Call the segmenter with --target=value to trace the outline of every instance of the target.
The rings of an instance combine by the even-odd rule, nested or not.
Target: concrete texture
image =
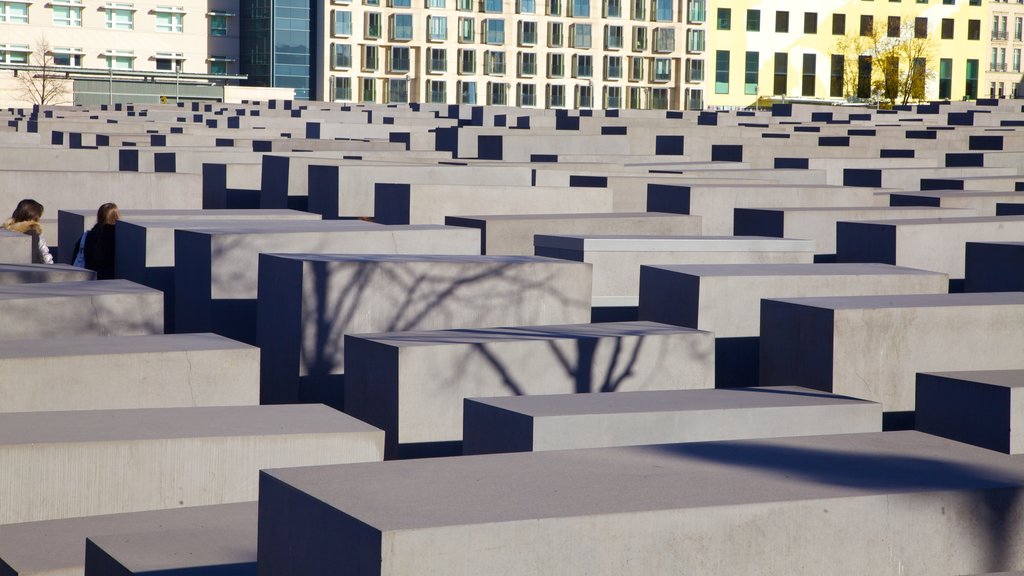
[[[582,323],[589,321],[590,265],[546,258],[505,256],[355,255],[267,255],[260,255],[259,342],[261,353],[262,402],[324,401],[338,406],[340,387],[332,381],[345,371],[345,334],[500,326]]]
[[[161,534],[195,531],[202,533],[224,530],[251,531],[252,538],[249,546],[255,559],[256,542],[257,504],[249,502],[95,516],[4,525],[0,527],[0,576],[83,576],[85,572],[85,542],[87,538],[121,534],[124,538],[154,538]]]
[[[761,311],[760,384],[765,386],[796,385],[880,402],[886,412],[913,411],[916,372],[925,372],[1018,368],[1024,355],[1024,292],[994,293],[797,298],[763,301]]]
[[[0,372],[11,376],[0,380],[0,412],[15,412],[203,406],[255,405],[259,403],[259,349],[212,334],[179,335],[75,336],[40,339],[0,341]]]
[[[814,241],[756,237],[700,236],[695,237],[663,236],[549,236],[539,235],[534,238],[537,255],[591,263],[594,269],[593,305],[598,306],[637,306],[639,302],[640,265],[677,264],[786,263],[812,263],[814,248]]]
[[[757,573],[768,576],[895,574],[952,574],[1024,568],[1024,532],[1018,529],[1024,504],[1016,495],[1024,483],[1024,469],[1005,456],[915,431],[492,455],[265,471],[260,480],[259,574],[276,576],[332,574],[468,574],[583,573],[595,575],[696,573],[713,576]]]
[[[0,422],[0,485],[5,486],[0,507],[0,524],[5,524],[105,514],[249,501],[257,499],[256,471],[266,468],[381,460],[383,453],[383,432],[322,405],[251,406],[19,413],[5,414]]]
[[[69,282],[95,280],[96,274],[92,271],[67,265],[55,264],[29,264],[0,264],[0,285],[15,284],[26,284],[48,282]]]
[[[163,576],[170,574],[199,574],[241,576],[256,574],[257,538],[256,522],[208,529],[189,528],[181,530],[150,533],[90,536],[86,541],[85,556],[85,576],[125,576],[140,575]]]
[[[521,396],[502,398],[467,398],[464,405],[463,454],[559,450],[672,443],[869,432],[881,432],[882,412],[879,404],[796,387],[765,387],[724,390],[690,390],[619,392],[614,394],[592,394]]]
[[[4,229],[0,229],[0,262],[15,264],[31,264],[33,253],[35,249],[31,236],[24,234],[14,232]]]
[[[343,221],[294,222],[287,230],[270,231],[257,223],[248,227],[229,230],[201,229],[179,230],[175,232],[175,258],[176,330],[182,332],[211,331],[249,343],[256,342],[256,306],[259,254],[275,252],[301,253],[388,254],[398,253],[421,254],[476,254],[479,250],[479,232],[473,229],[430,225],[418,226],[373,226]]]
[[[709,333],[648,322],[616,323],[397,332],[348,336],[345,340],[345,412],[386,431],[386,457],[398,456],[407,445],[461,441],[463,432],[463,398],[648,390],[714,388],[713,336]]]
[[[633,235],[670,235],[689,236],[701,234],[701,221],[699,216],[649,212],[620,212],[616,213],[494,215],[466,216],[449,216],[444,220],[447,225],[474,227],[481,230],[481,253],[493,255],[534,255],[534,234],[610,234]]]
[[[39,338],[76,335],[131,335],[158,334],[163,332],[162,295],[159,291],[124,280],[104,280],[88,282],[64,282],[0,285],[0,317],[6,320],[0,323],[0,340]]]
[[[1003,242],[997,243],[967,242],[965,254],[965,272],[964,291],[971,292],[1024,291],[1024,242]]]
[[[1010,454],[1024,454],[1024,367],[1024,357],[1018,364],[1022,369],[1017,370],[923,373],[917,374],[916,401],[917,405],[916,428],[924,432]]]

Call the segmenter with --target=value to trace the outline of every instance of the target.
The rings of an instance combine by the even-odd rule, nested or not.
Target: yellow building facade
[[[794,2],[790,0],[710,0],[707,5],[706,42],[704,48],[704,107],[716,109],[753,106],[760,96],[800,100],[867,101],[882,99],[896,102],[943,99],[961,100],[989,96],[985,75],[991,30],[991,15],[981,0],[817,0],[813,2]],[[892,55],[887,66],[879,54]],[[901,88],[893,83],[898,79],[908,80]],[[694,64],[688,58],[687,73]]]

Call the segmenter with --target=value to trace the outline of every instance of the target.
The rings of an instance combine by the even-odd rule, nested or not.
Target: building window
[[[872,60],[871,56],[862,55],[858,56],[857,67],[857,97],[865,99],[871,97],[872,87],[871,83],[872,73]]]
[[[222,59],[212,59],[209,63],[209,74],[216,75],[224,75],[228,73],[227,68],[227,61]]]
[[[405,79],[389,79],[387,85],[388,89],[387,98],[387,103],[408,103],[408,81]]]
[[[889,16],[887,19],[887,37],[892,38],[900,38],[900,16]]]
[[[125,30],[129,30],[133,29],[133,16],[134,12],[131,6],[126,4],[108,4],[105,8],[106,15],[105,22],[107,29]]]
[[[474,41],[475,31],[475,22],[473,18],[469,17],[459,17],[458,22],[458,41],[461,43],[471,43]]]
[[[334,99],[337,101],[352,101],[352,79],[347,77],[335,77],[334,82]]]
[[[563,30],[562,23],[556,22],[548,22],[548,47],[561,47],[563,44]]]
[[[374,45],[363,46],[362,70],[369,71],[373,71],[378,69],[378,47]]]
[[[966,63],[966,72],[965,95],[965,99],[972,100],[977,98],[978,82],[978,71],[979,63],[977,59],[968,59]]]
[[[109,69],[120,70],[132,70],[133,68],[134,58],[133,51],[116,50],[118,51],[107,51],[104,55],[106,62],[106,67]]]
[[[642,81],[644,78],[645,67],[644,66],[644,59],[641,57],[629,57],[629,81]]]
[[[502,106],[507,105],[507,86],[505,83],[497,82],[489,82],[487,92],[487,105],[497,105]]]
[[[647,31],[646,27],[640,26],[633,26],[633,51],[643,51],[647,49]]]
[[[536,54],[532,52],[521,52],[518,56],[518,72],[519,76],[534,76],[536,73]]]
[[[0,63],[17,64],[27,64],[29,60],[29,54],[32,52],[28,45],[6,45],[0,44]]]
[[[532,14],[536,12],[535,0],[518,0],[517,5],[517,12],[522,13]]]
[[[729,51],[723,50],[717,50],[716,55],[715,84],[715,94],[727,94],[729,91],[729,79],[730,57]]]
[[[605,78],[607,80],[617,80],[622,78],[622,56],[605,56],[604,60]]]
[[[472,75],[476,73],[476,62],[475,55],[476,51],[472,49],[459,49],[458,54],[459,67],[458,70],[460,75]]]
[[[669,100],[670,90],[663,88],[651,88],[651,108],[657,110],[665,110],[669,108]]]
[[[788,73],[788,53],[775,53],[774,58],[774,71],[773,94],[778,95],[784,95],[787,93]]]
[[[484,0],[484,12],[489,13],[502,13],[503,11],[502,0]]]
[[[551,16],[562,16],[562,7],[561,0],[548,0],[547,7],[547,14]]]
[[[570,27],[570,43],[573,48],[591,48],[591,24],[575,24]]]
[[[589,85],[577,85],[575,88],[575,96],[577,108],[590,108],[593,106],[592,91],[592,87]]]
[[[505,53],[501,51],[484,51],[484,74],[491,75],[504,75],[506,71],[505,57]]]
[[[969,19],[968,22],[968,31],[967,36],[968,40],[980,40],[980,29],[981,21],[976,19]]]
[[[620,18],[622,10],[621,0],[604,0],[603,16],[607,18]]]
[[[844,95],[845,56],[841,55],[831,55],[830,83],[830,97],[843,97]]]
[[[446,0],[426,0],[426,7],[429,9],[446,9]]]
[[[394,41],[403,41],[412,40],[413,36],[413,14],[392,14],[390,17],[390,39]]]
[[[916,17],[914,25],[914,37],[920,39],[926,38],[928,29],[928,19],[925,17]]]
[[[552,53],[548,55],[548,78],[559,78],[564,77],[564,54]]]
[[[361,102],[376,102],[376,80],[373,78],[362,78],[360,83],[361,93]]]
[[[941,39],[954,39],[954,20],[949,18],[943,18],[941,21],[941,34],[940,32]]]
[[[672,11],[672,4],[671,0],[655,0],[655,20],[661,22],[669,22],[673,20]]]
[[[775,29],[776,33],[789,33],[789,11],[776,11]]]
[[[754,9],[748,9],[746,15],[746,30],[752,32],[760,32],[760,10]]]
[[[333,43],[333,56],[332,65],[336,68],[350,68],[352,65],[352,58],[351,45],[342,43]]]
[[[82,9],[81,0],[76,0],[63,3],[55,3],[52,5],[53,13],[53,23],[55,26],[68,27],[82,27]]]
[[[518,24],[518,29],[519,45],[529,46],[536,45],[537,41],[537,22],[533,21],[520,21]]]
[[[389,52],[388,71],[391,73],[404,73],[410,71],[410,51],[408,47],[402,46],[391,46]]]
[[[804,34],[816,34],[818,24],[817,13],[809,12],[805,13],[804,20]]]
[[[29,24],[29,4],[24,2],[6,2],[0,1],[0,23],[19,24]],[[79,26],[81,18],[81,10],[79,10]]]
[[[447,51],[442,48],[428,48],[427,52],[428,64],[428,71],[436,73],[447,72]]]
[[[428,94],[428,102],[433,103],[446,103],[446,82],[438,80],[430,80],[427,82]]]
[[[666,53],[674,51],[675,47],[674,36],[675,28],[655,28],[653,32],[654,36],[654,46],[653,51],[659,53]]]
[[[570,5],[572,9],[570,16],[586,18],[590,16],[590,7],[589,0],[570,0]]]
[[[621,88],[617,86],[610,86],[605,88],[605,99],[604,105],[606,109],[617,109],[622,107],[621,100]]]
[[[717,30],[731,30],[731,8],[717,8]]]
[[[686,81],[692,83],[699,82],[703,82],[704,78],[704,62],[700,59],[688,59],[686,62]]]
[[[475,105],[477,102],[476,82],[472,81],[461,81],[458,83],[459,99],[459,104]]]
[[[1021,72],[1021,48],[1013,48],[1013,65],[1012,72]],[[1014,95],[1017,93],[1014,91]]]
[[[412,4],[411,0],[389,0],[388,5],[394,8],[411,8]]]
[[[428,40],[435,41],[442,41],[447,40],[447,18],[443,16],[428,16]]]
[[[561,107],[565,107],[565,97],[564,86],[560,85],[548,85],[547,90],[547,107],[552,108]]]
[[[1024,18],[1020,17],[1015,17],[1015,28],[1014,39],[1018,41],[1022,41],[1022,32],[1024,32]]]
[[[578,54],[573,56],[574,65],[573,68],[574,72],[573,76],[579,78],[589,78],[593,76],[592,61],[592,56],[590,55]]]
[[[653,62],[653,74],[652,81],[657,82],[667,82],[671,81],[672,59],[666,58],[655,58]]]
[[[529,107],[536,106],[536,84],[525,83],[519,85],[517,97],[518,105],[522,107]]]
[[[170,7],[162,6],[156,8],[156,29],[158,32],[183,33],[183,11],[181,7]]]
[[[459,11],[474,11],[475,0],[456,0],[456,9]]]
[[[860,36],[872,36],[874,32],[873,19],[873,15],[860,15],[860,28],[859,32]]]
[[[54,48],[52,54],[53,62],[54,66],[82,67],[83,55],[83,50],[71,48]]]
[[[942,58],[944,59],[940,59],[939,68],[939,84],[938,97],[941,99],[950,99],[952,94],[951,92],[952,82],[952,59]]]
[[[333,34],[339,36],[348,36],[352,34],[352,12],[339,10],[334,12],[334,27]]]
[[[745,59],[744,95],[756,95],[758,91],[759,77],[759,52],[753,51],[747,51]]]
[[[846,21],[845,14],[837,13],[833,14],[832,21],[832,35],[845,35]]]
[[[486,31],[485,38],[485,43],[490,44],[504,44],[504,19],[488,19],[484,21],[484,26]]]
[[[365,20],[366,22],[364,32],[364,37],[367,39],[379,39],[381,35],[381,14],[377,12],[367,12],[365,15]]]
[[[633,0],[631,4],[631,19],[635,21],[642,21],[646,19],[646,0]]]
[[[619,25],[606,25],[605,30],[605,49],[621,49],[623,46],[623,27]]]
[[[209,22],[210,36],[219,37],[227,36],[228,32],[228,16],[225,14],[212,14],[209,18]]]
[[[705,39],[704,30],[698,29],[689,29],[687,32],[687,52],[703,52],[705,48]]]
[[[802,96],[815,96],[816,70],[816,54],[804,54],[802,58],[803,62],[802,89]]]

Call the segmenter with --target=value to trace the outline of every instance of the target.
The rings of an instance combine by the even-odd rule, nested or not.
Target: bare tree
[[[51,47],[48,41],[44,38],[40,38],[36,43],[29,66],[24,70],[18,71],[17,78],[20,85],[22,98],[34,104],[41,105],[51,105],[66,102],[66,93],[69,80],[66,75],[55,63]]]
[[[843,36],[836,40],[835,52],[844,56],[843,92],[846,97],[857,96],[863,98],[874,95],[881,101],[891,105],[897,103],[906,104],[912,99],[924,99],[927,81],[936,74],[926,65],[934,56],[934,41],[927,37],[927,31],[917,28],[915,17],[900,18],[899,26],[873,26],[871,30],[862,30],[863,34]]]

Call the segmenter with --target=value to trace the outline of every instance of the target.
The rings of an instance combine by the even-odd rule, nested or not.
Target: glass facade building
[[[311,90],[316,84],[318,75],[314,60],[314,39],[313,34],[318,18],[310,0],[253,0],[241,3],[241,72],[248,75],[248,85],[293,88],[297,99],[308,99],[312,96]]]

